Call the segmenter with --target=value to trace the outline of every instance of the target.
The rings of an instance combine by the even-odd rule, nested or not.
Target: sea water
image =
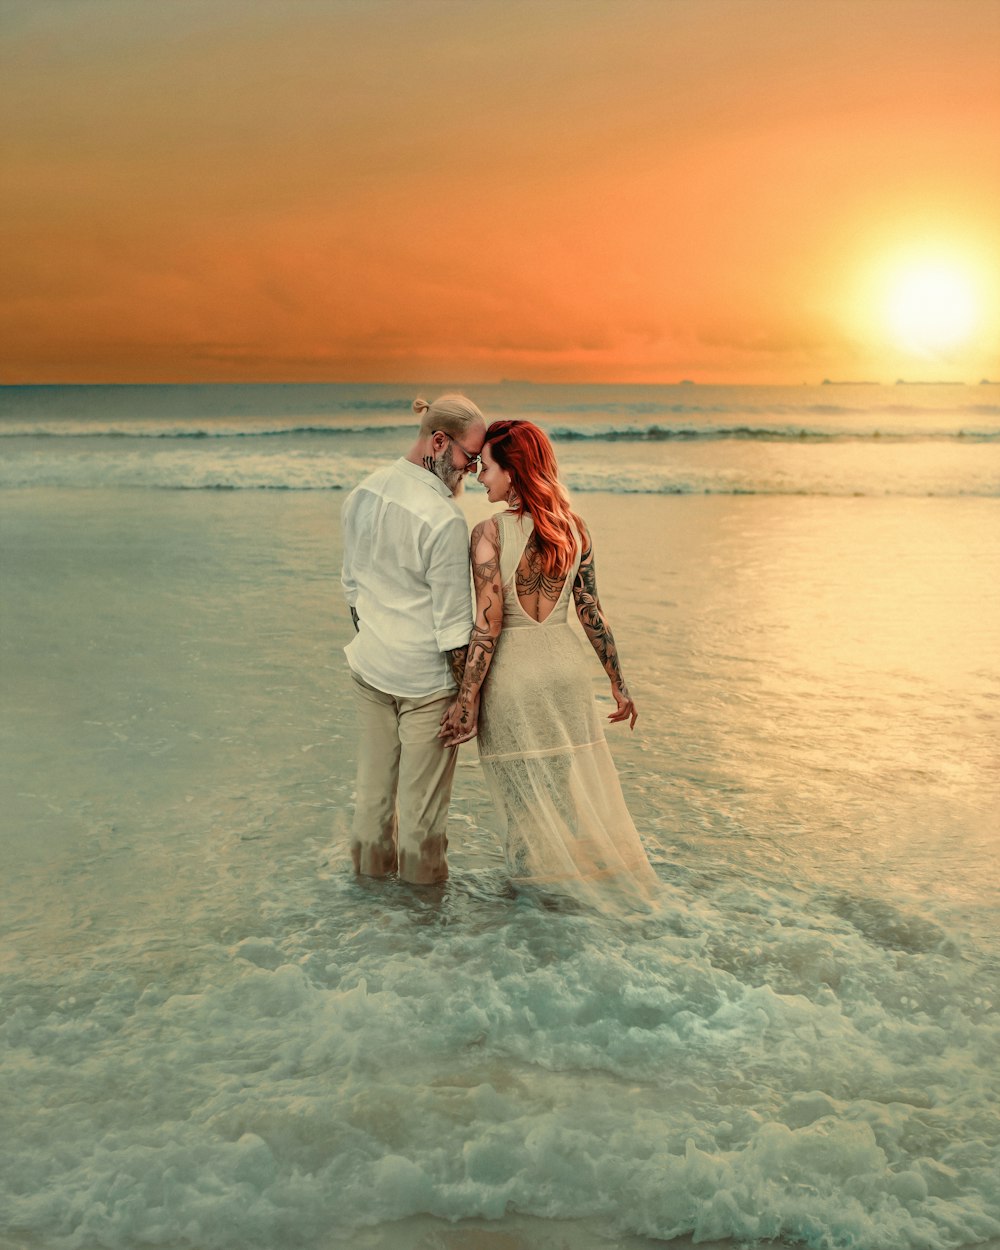
[[[671,1239],[885,1250],[971,1246],[1000,1239],[1000,956],[996,798],[1000,704],[1000,399],[997,388],[559,388],[509,384],[468,389],[491,416],[529,416],[546,426],[595,541],[599,585],[641,713],[635,732],[608,730],[626,796],[664,889],[661,912],[625,922],[510,889],[474,748],[462,748],[450,824],[452,880],[441,891],[354,880],[344,856],[353,792],[353,717],[341,649],[351,628],[338,588],[343,489],[409,445],[411,387],[8,388],[0,393],[0,663],[3,675],[0,922],[0,1243],[7,1247],[372,1247],[472,1248],[638,1246]],[[461,502],[471,522],[490,510],[472,482]],[[611,706],[595,659],[594,696]]]

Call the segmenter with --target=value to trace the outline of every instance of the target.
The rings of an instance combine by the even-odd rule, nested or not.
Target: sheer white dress
[[[555,886],[599,905],[649,902],[657,880],[625,804],[592,689],[593,666],[567,616],[580,560],[579,535],[576,557],[555,606],[543,621],[536,621],[521,607],[514,576],[533,528],[530,516],[498,515],[503,612],[503,626],[481,696],[478,736],[480,758],[495,804],[507,827],[504,846],[509,873],[516,884]]]

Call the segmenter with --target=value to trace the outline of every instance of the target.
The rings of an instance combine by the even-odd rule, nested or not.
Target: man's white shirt
[[[468,645],[473,621],[467,527],[463,514],[445,484],[429,471],[402,458],[370,475],[348,496],[343,508],[344,561],[341,579],[348,602],[358,615],[360,630],[344,651],[351,669],[364,681],[387,694],[418,697],[455,687],[446,652]]]

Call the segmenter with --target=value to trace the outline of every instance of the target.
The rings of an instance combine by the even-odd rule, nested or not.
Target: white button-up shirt
[[[467,527],[463,514],[445,484],[426,469],[401,458],[369,475],[347,498],[342,511],[344,552],[342,582],[347,600],[359,617],[359,630],[345,650],[349,666],[368,684],[388,694],[413,698],[455,688],[446,652],[468,645],[473,621]]]

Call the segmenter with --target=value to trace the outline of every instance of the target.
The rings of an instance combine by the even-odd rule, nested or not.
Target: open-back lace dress
[[[529,516],[498,515],[504,623],[482,694],[478,735],[480,759],[497,808],[506,822],[505,855],[514,883],[558,887],[595,903],[649,901],[656,879],[626,806],[593,693],[591,664],[567,616],[581,555],[578,535],[576,558],[553,609],[542,621],[536,621],[521,607],[514,576],[534,526]]]

